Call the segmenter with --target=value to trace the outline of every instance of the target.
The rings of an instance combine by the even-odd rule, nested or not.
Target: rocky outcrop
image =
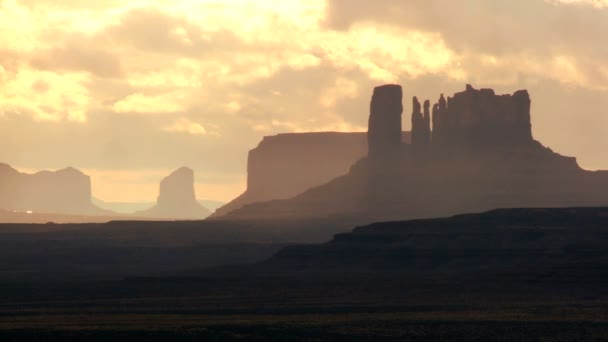
[[[22,173],[6,164],[0,164],[0,209],[11,211],[25,212],[29,211],[33,212],[90,215],[107,214],[92,204],[91,199],[91,182],[90,177],[73,168],[67,168],[53,172],[49,171],[43,171],[33,174]]]
[[[425,100],[424,105],[424,109],[423,118],[421,126],[421,141],[422,145],[429,145],[431,142],[431,123],[430,106],[430,102],[429,100]]]
[[[421,110],[420,102],[418,100],[414,95],[413,99],[412,126],[412,139],[411,144],[414,146],[427,146],[431,143],[430,112],[430,103],[429,99],[424,102],[424,114]]]
[[[496,95],[492,89],[475,90],[471,85],[467,85],[465,91],[457,93],[452,97],[448,97],[447,102],[442,95],[437,105],[437,109],[433,119],[433,138],[435,143],[449,145],[463,145],[467,146],[484,145],[515,145],[528,144],[533,141],[530,120],[530,110],[531,102],[527,90],[520,90],[511,95]]]
[[[137,216],[164,219],[205,219],[211,212],[201,205],[196,199],[194,184],[194,173],[192,169],[186,167],[182,167],[161,180],[159,194],[156,205],[152,208],[148,210],[136,213]]]
[[[291,219],[336,217],[355,218],[362,223],[377,221],[435,217],[507,207],[541,207],[608,206],[608,171],[592,172],[581,169],[574,158],[561,156],[532,139],[530,120],[530,99],[525,89],[510,95],[497,95],[490,89],[476,90],[468,85],[466,90],[447,99],[442,95],[433,109],[433,127],[431,143],[426,149],[420,150],[413,144],[396,144],[391,137],[395,128],[389,129],[390,124],[399,125],[396,119],[399,108],[394,101],[400,94],[400,88],[390,85],[374,89],[370,117],[369,156],[355,164],[348,174],[287,200],[262,203],[235,210],[227,217],[234,219],[268,219],[287,218]],[[416,98],[413,110],[415,121],[421,123],[419,104]],[[416,133],[426,131],[415,126]],[[416,135],[416,141],[422,141],[422,135]]]
[[[377,86],[374,90],[370,105],[370,111],[368,131],[368,157],[372,160],[389,160],[394,158],[400,153],[402,146],[402,128],[401,116],[403,111],[402,100],[402,89],[400,85],[392,85]]]
[[[251,203],[290,198],[314,187],[319,186],[337,177],[348,173],[352,165],[367,154],[367,132],[350,132],[346,133],[332,132],[316,132],[314,133],[291,133],[265,137],[256,148],[250,151],[248,156],[247,177],[247,190],[241,195],[215,212],[211,217],[220,217]],[[410,142],[409,132],[402,132],[402,142]]]
[[[163,179],[161,180],[159,194],[157,204],[162,207],[170,208],[173,206],[177,207],[185,203],[187,204],[196,201],[194,186],[194,174],[193,170],[185,167],[182,167]]]

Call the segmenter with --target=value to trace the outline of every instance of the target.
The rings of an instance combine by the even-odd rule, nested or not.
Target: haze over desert
[[[132,1],[0,0],[0,341],[192,341],[196,340],[313,341],[608,341],[608,112],[608,48],[608,2],[604,0],[284,0],[136,0]]]

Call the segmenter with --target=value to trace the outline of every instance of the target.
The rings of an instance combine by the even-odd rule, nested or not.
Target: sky
[[[148,201],[156,199],[160,179],[182,165],[195,169],[198,198],[229,201],[245,189],[247,154],[264,136],[287,132],[324,131],[365,131],[372,87],[389,82],[404,86],[404,130],[410,129],[411,95],[435,101],[441,93],[450,94],[463,90],[468,82],[478,88],[494,88],[500,94],[528,88],[532,99],[533,136],[558,153],[577,157],[580,165],[589,169],[608,169],[608,46],[608,0],[249,0],[0,0],[0,161],[24,171],[75,167],[92,176],[93,195],[107,201]]]

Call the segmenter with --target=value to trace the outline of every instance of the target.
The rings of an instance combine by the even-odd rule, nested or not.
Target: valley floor
[[[257,222],[114,223],[103,225],[0,226],[0,341],[100,341],[291,340],[500,341],[608,341],[608,208],[577,208],[573,209],[509,209],[442,219],[379,223],[349,231],[348,223],[302,222],[296,224]]]

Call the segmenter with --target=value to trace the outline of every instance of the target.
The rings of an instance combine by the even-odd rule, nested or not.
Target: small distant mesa
[[[0,163],[0,209],[29,214],[40,213],[57,213],[91,215],[101,215],[107,213],[91,203],[91,181],[89,176],[71,167],[56,171],[43,171],[32,174],[22,173],[8,165]]]
[[[158,202],[153,208],[132,214],[120,213],[98,207],[93,201],[91,191],[91,178],[75,168],[67,168],[56,171],[42,171],[32,174],[20,172],[8,165],[0,163],[0,222],[42,222],[47,220],[70,223],[85,222],[107,222],[111,220],[196,220],[206,218],[211,212],[196,200],[194,186],[194,173],[192,169],[184,167],[177,170],[161,181]]]

